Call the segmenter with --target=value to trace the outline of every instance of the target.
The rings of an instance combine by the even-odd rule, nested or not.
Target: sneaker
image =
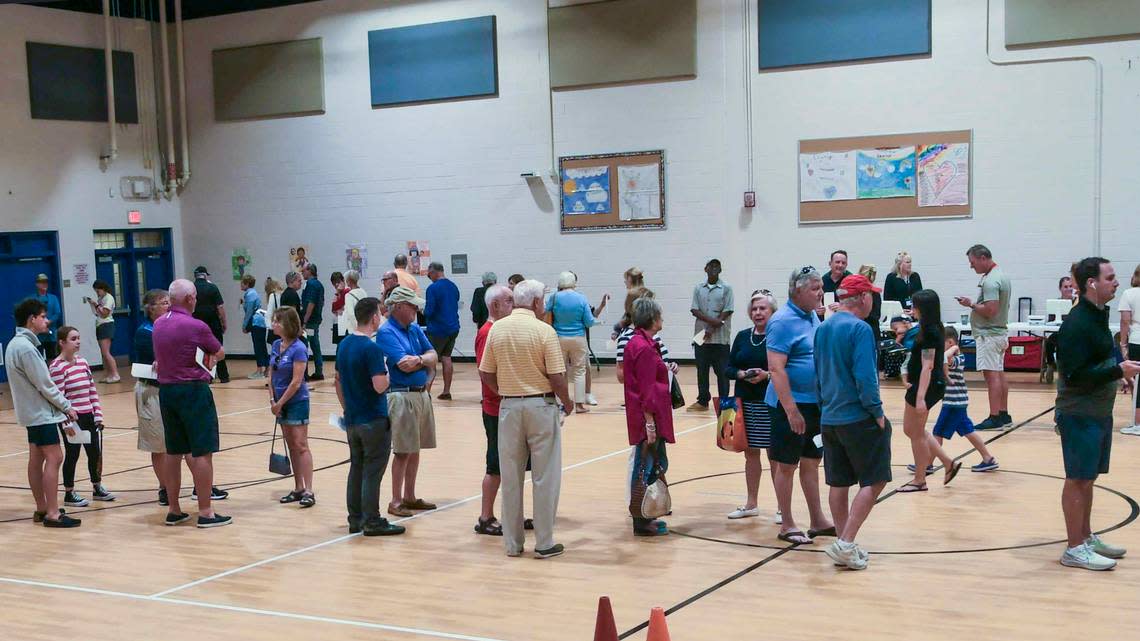
[[[325,377],[321,374],[306,375],[306,381],[323,381]]]
[[[264,379],[265,375],[259,371],[256,371],[247,376],[247,380],[257,380]]]
[[[211,500],[225,500],[228,496],[228,491],[222,490],[216,487],[212,486],[211,491]],[[191,499],[197,502],[198,496],[196,490],[192,490]]]
[[[688,405],[687,411],[694,412],[703,412],[708,411],[709,407],[710,406],[706,403],[695,402],[689,406]]]
[[[588,393],[586,396],[586,405],[597,406],[598,404],[596,399],[592,393]]]
[[[984,420],[975,425],[975,429],[980,431],[1000,429],[1002,425],[1002,419],[998,416],[991,415]]]
[[[509,557],[516,558],[522,556],[524,549],[520,549],[516,551],[507,551],[506,555]]]
[[[121,377],[117,376],[113,377],[109,377],[107,378],[102,382],[109,384],[119,383],[121,381]]]
[[[116,496],[108,491],[100,484],[94,485],[92,498],[97,501],[103,501],[107,502],[116,500]]]
[[[47,528],[71,528],[80,527],[81,523],[81,519],[76,519],[68,516],[61,511],[59,518],[55,520],[49,519],[45,517],[43,520],[43,526]]]
[[[773,518],[773,523],[778,525],[782,525],[783,521],[782,514],[778,509]]]
[[[971,472],[991,472],[999,469],[999,465],[995,458],[990,458],[989,460],[985,460],[978,464],[971,466]]]
[[[934,466],[929,464],[926,468],[926,474],[930,475],[934,473]],[[912,463],[906,466],[908,470],[913,473],[917,470],[916,465]]]
[[[855,543],[842,543],[836,540],[825,549],[825,553],[832,559],[837,567],[844,566],[853,570],[861,570],[866,569],[869,561],[869,555],[865,552]]]
[[[1126,549],[1121,547],[1112,545],[1104,541],[1096,534],[1092,534],[1085,542],[1086,546],[1090,547],[1094,552],[1104,557],[1111,559],[1118,559],[1123,558],[1126,554]]]
[[[1007,411],[1000,412],[998,417],[999,421],[998,425],[1001,427],[1012,425],[1013,423],[1012,417],[1010,415]]]
[[[743,507],[738,507],[737,509],[727,515],[727,519],[733,520],[759,516],[759,509],[757,508],[747,509]]]
[[[1120,431],[1121,434],[1128,435],[1140,435],[1140,424],[1123,427]]]
[[[216,514],[212,517],[205,517],[201,515],[198,516],[197,525],[198,528],[208,528],[219,527],[231,524],[232,522],[232,517]]]
[[[64,504],[69,507],[85,507],[89,505],[89,500],[83,497],[76,492],[72,491],[65,491]]]
[[[558,556],[564,553],[564,546],[561,544],[556,544],[551,547],[544,550],[535,550],[534,557],[537,559],[545,559]]]
[[[158,491],[158,504],[161,506],[168,506],[169,504],[168,496],[165,488],[160,488]]]
[[[1076,547],[1066,549],[1059,561],[1064,566],[1085,569],[1095,571],[1103,571],[1112,570],[1116,565],[1116,561],[1098,554],[1087,544],[1083,544]]]
[[[404,526],[392,524],[383,517],[375,521],[371,521],[363,525],[362,530],[364,536],[384,536],[399,535],[405,533],[406,529]]]
[[[174,514],[169,512],[166,516],[164,523],[168,526],[174,526],[183,523],[191,518],[189,514],[185,513]]]

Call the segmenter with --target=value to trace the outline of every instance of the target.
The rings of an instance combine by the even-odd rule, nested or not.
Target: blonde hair
[[[877,269],[875,265],[871,264],[865,264],[860,266],[858,273],[864,276],[873,283],[875,282],[877,274]]]
[[[897,255],[895,259],[893,268],[891,273],[897,275],[898,275],[901,263],[907,260],[911,259],[911,255],[906,251],[900,251]]]
[[[273,314],[273,320],[280,324],[282,337],[291,340],[295,340],[301,335],[301,325],[300,318],[295,308],[288,306],[276,308]]]
[[[256,278],[251,274],[244,274],[240,280],[240,283],[251,289],[256,287]]]
[[[624,277],[629,279],[630,283],[630,289],[632,289],[644,286],[644,274],[638,267],[631,267],[624,272]]]
[[[280,283],[271,277],[266,277],[264,286],[264,290],[267,295],[270,295],[274,293],[279,293],[283,291],[283,289]]]

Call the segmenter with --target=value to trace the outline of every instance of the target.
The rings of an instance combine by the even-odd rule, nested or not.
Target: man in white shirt
[[[1120,316],[1120,326],[1119,339],[1122,355],[1128,360],[1140,360],[1140,265],[1138,265],[1132,275],[1129,288],[1122,294],[1118,308]],[[1121,434],[1140,436],[1140,393],[1134,392],[1134,419],[1132,425],[1121,429]]]
[[[343,273],[348,291],[345,295],[342,315],[338,322],[338,326],[343,335],[347,336],[355,332],[358,326],[355,316],[355,307],[357,303],[368,296],[367,292],[359,286],[360,273],[354,269]]]

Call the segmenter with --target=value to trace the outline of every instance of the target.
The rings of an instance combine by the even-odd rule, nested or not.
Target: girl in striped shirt
[[[78,352],[80,348],[80,333],[75,327],[63,326],[58,330],[58,338],[61,354],[50,364],[50,373],[56,385],[69,401],[78,414],[77,424],[80,429],[91,433],[91,442],[87,444],[74,444],[64,438],[65,458],[63,465],[63,475],[65,491],[64,504],[71,507],[85,507],[89,502],[75,491],[75,472],[81,449],[87,452],[88,469],[93,489],[93,499],[100,501],[113,501],[116,497],[105,489],[101,484],[103,414],[97,390],[89,364]]]

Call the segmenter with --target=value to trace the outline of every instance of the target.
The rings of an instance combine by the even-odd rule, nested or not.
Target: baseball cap
[[[836,291],[836,297],[841,300],[854,297],[862,294],[871,292],[878,293],[882,292],[881,288],[874,286],[868,278],[860,274],[854,274],[845,277],[840,283]]]
[[[204,275],[208,276],[209,272],[205,266],[199,265],[201,266],[196,267],[193,272],[195,276]]]
[[[410,303],[421,309],[425,306],[425,300],[417,296],[414,291],[409,288],[402,286],[398,286],[391,292],[385,302],[388,306],[398,303]]]
[[[49,277],[45,274],[41,273],[36,276],[35,282],[48,282],[50,281]]]

